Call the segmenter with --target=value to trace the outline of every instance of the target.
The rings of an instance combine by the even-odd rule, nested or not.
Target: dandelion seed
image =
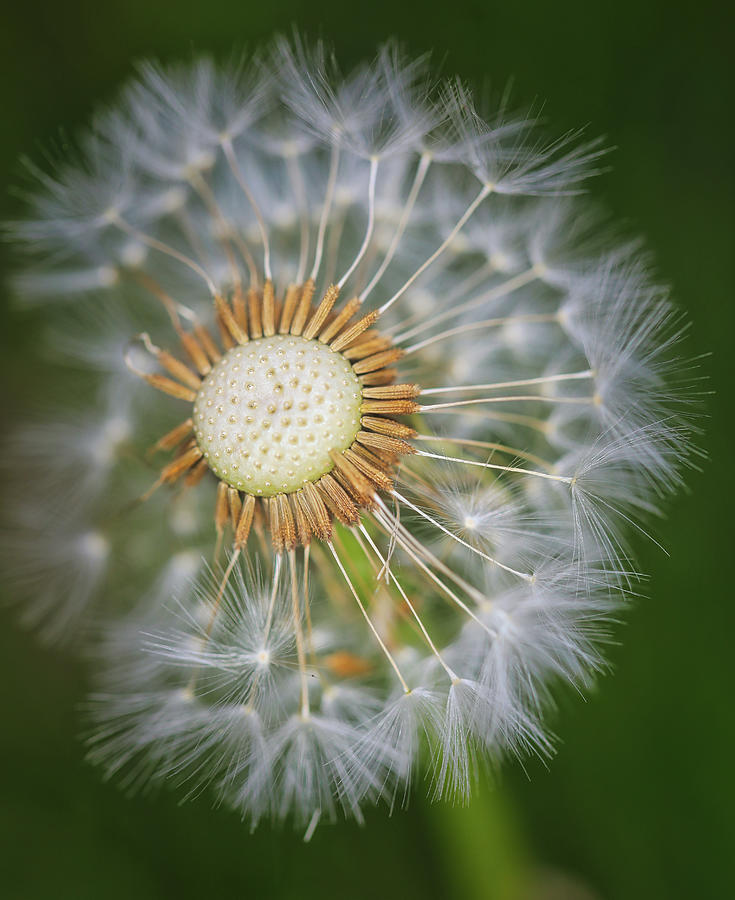
[[[20,593],[33,595],[24,615],[54,639],[83,635],[96,644],[100,683],[91,703],[90,758],[131,787],[174,780],[190,795],[208,786],[254,826],[264,818],[291,819],[308,841],[319,823],[342,814],[361,820],[366,802],[404,803],[420,771],[435,795],[466,800],[482,761],[553,749],[546,715],[552,682],[562,679],[582,689],[604,665],[601,645],[634,577],[624,534],[630,524],[640,529],[678,483],[692,443],[689,377],[677,354],[682,327],[634,242],[622,242],[577,193],[599,164],[601,145],[571,136],[543,142],[531,117],[496,109],[483,118],[463,84],[432,82],[425,60],[408,60],[390,43],[373,62],[343,76],[325,46],[280,40],[252,61],[221,67],[206,59],[169,69],[148,65],[81,142],[81,163],[62,163],[54,175],[37,171],[27,219],[12,226],[32,260],[15,288],[43,309],[61,397],[75,376],[95,385],[95,410],[55,415],[16,432],[4,454],[9,471],[24,478],[9,509],[10,559]]]

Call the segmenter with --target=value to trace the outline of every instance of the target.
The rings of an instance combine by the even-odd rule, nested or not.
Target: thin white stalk
[[[384,303],[379,309],[381,315],[395,303],[426,269],[443,253],[456,237],[469,219],[480,205],[493,190],[490,186],[484,185],[478,194],[465,211],[447,237],[440,245],[389,300]]]
[[[275,556],[274,565],[274,569],[272,577],[272,588],[264,632],[264,639],[268,639],[272,623],[273,615],[274,615],[278,584],[280,579],[280,574],[282,559],[281,554]]]
[[[360,301],[364,302],[382,277],[393,258],[406,228],[425,178],[431,161],[431,155],[425,152],[421,155],[413,181],[396,230],[385,256],[379,268],[367,286],[359,295]]]
[[[379,157],[371,157],[368,190],[368,218],[365,236],[356,256],[352,263],[337,283],[340,290],[359,264],[366,252],[373,234],[375,218],[375,202],[376,182],[379,163]]]
[[[502,452],[515,457],[524,459],[553,471],[553,464],[536,455],[525,450],[500,443],[467,438],[458,438],[445,435],[430,435],[421,434],[413,436],[412,440],[439,443],[446,443],[473,448]]]
[[[404,551],[440,589],[444,593],[475,622],[492,637],[497,637],[497,633],[484,624],[468,605],[446,584],[433,572],[420,555],[400,533],[403,529],[400,525],[393,520],[387,508],[381,504],[383,512],[374,514],[377,522],[389,533],[393,530],[394,525],[398,524],[398,531],[396,538],[399,545]]]
[[[471,409],[465,410],[450,408],[449,409],[435,410],[435,414],[451,415],[474,416],[484,421],[489,420],[493,420],[510,424],[514,424],[530,428],[543,434],[547,434],[549,429],[549,424],[547,420],[537,417],[522,414],[512,413],[505,413],[495,410],[479,410]]]
[[[456,542],[460,544],[495,566],[526,581],[532,581],[532,576],[514,569],[500,562],[472,545],[457,535],[454,534],[447,528],[427,513],[409,501],[395,490],[391,492],[397,499]],[[420,455],[432,455],[423,453]]]
[[[541,385],[590,378],[595,375],[592,369],[582,371],[511,381],[481,384],[461,385],[437,388],[425,388],[420,391],[419,396],[433,395],[480,390],[491,390],[536,385]]]
[[[301,620],[301,614],[298,583],[296,570],[295,549],[288,551],[291,586],[292,608],[301,688],[301,714],[302,718],[308,718],[310,713],[309,703],[308,680],[306,665],[306,657]]]
[[[383,569],[396,587],[413,616],[429,647],[452,681],[457,677],[451,668],[447,665],[425,626],[414,606],[409,599],[401,584],[391,570],[389,564],[383,557],[369,533],[362,522],[359,527],[360,531],[367,541],[380,562]]]
[[[310,274],[310,279],[315,280],[318,274],[322,259],[326,229],[333,201],[339,166],[340,151],[338,145],[334,144],[331,149],[330,166],[325,196],[319,222],[313,267]]]
[[[243,175],[238,163],[230,138],[225,138],[222,142],[222,148],[230,168],[237,182],[248,200],[255,215],[263,244],[264,262],[264,275],[266,280],[272,280],[270,253],[270,247],[267,226],[259,206]]]
[[[176,210],[173,214],[173,218],[188,243],[189,249],[186,253],[207,271],[212,270],[211,252],[204,246],[200,227],[194,224],[191,211],[186,205]]]
[[[419,333],[447,319],[502,298],[537,279],[539,275],[539,267],[535,266],[489,289],[478,296],[456,306],[452,305],[443,312],[432,316],[414,327],[400,334],[395,338],[396,342],[400,341]]]
[[[265,645],[270,635],[279,585],[282,558],[281,554],[276,554],[274,562],[274,566],[269,604],[264,631],[263,644]],[[261,673],[261,669],[257,669],[243,705],[247,709],[253,709],[254,696]]]
[[[491,276],[495,269],[494,263],[488,260],[460,282],[446,294],[442,296],[442,304],[451,305],[459,298],[475,288],[485,279]],[[425,320],[425,315],[423,311],[418,311],[409,315],[401,322],[383,329],[386,334],[404,333],[400,330],[404,329],[408,332],[407,326],[409,326],[418,319],[423,324]],[[404,337],[411,335],[407,332]]]
[[[451,581],[478,605],[488,602],[486,597],[476,588],[471,585],[439,559],[424,545],[419,542],[400,522],[397,516],[392,519],[393,525],[386,525],[376,518],[376,522],[384,528],[394,542],[398,543],[398,534],[399,532],[403,542],[402,546],[410,546],[424,560]],[[384,506],[385,515],[390,515]]]
[[[571,484],[573,480],[571,477],[556,475],[527,469],[520,467],[506,466],[498,464],[485,463],[474,460],[470,460],[431,453],[427,451],[416,450],[416,455],[448,462],[452,462],[499,471],[522,474],[567,484]]]
[[[306,627],[307,648],[312,664],[315,668],[318,678],[322,681],[322,674],[316,666],[316,654],[313,639],[313,632],[310,608],[309,587],[310,544],[306,544],[303,549],[303,573],[302,590]]]
[[[258,289],[260,278],[255,259],[247,243],[241,234],[236,229],[231,236],[233,243],[237,248],[248,270],[249,280],[249,286],[255,289]]]
[[[211,613],[207,625],[200,641],[200,645],[199,652],[201,653],[209,642],[216,618],[219,612],[221,601],[228,584],[230,577],[240,555],[240,550],[236,549],[232,556],[221,580],[214,600],[212,604]],[[193,669],[187,687],[187,692],[191,694],[195,691],[201,665],[197,665]]]
[[[520,401],[528,401],[543,402],[555,404],[577,404],[588,405],[593,404],[595,400],[594,396],[574,397],[550,397],[539,394],[534,395],[521,395],[497,397],[485,397],[420,406],[419,412],[426,413],[456,407],[464,407],[482,404],[505,403]]]
[[[219,229],[218,240],[227,258],[233,280],[233,286],[237,288],[241,287],[242,281],[241,274],[228,238],[235,230],[222,211],[213,192],[200,172],[195,172],[190,178],[190,182],[202,200]]]
[[[309,224],[307,200],[302,171],[298,156],[290,154],[287,158],[287,168],[292,188],[299,211],[300,235],[300,249],[298,267],[294,281],[297,285],[303,283],[307,263],[309,244]]]
[[[343,577],[360,609],[362,614],[391,666],[395,672],[405,692],[410,694],[410,689],[401,672],[397,664],[371,620],[339,557],[333,544],[329,541],[328,545],[331,552]]]
[[[404,349],[404,356],[418,351],[430,345],[454,336],[478,330],[500,327],[508,324],[523,323],[550,323],[558,321],[558,313],[552,313],[544,314],[535,314],[519,315],[488,319],[466,324],[448,329],[414,344]],[[400,342],[396,338],[395,343]]]
[[[323,283],[330,285],[334,283],[336,278],[337,265],[339,258],[339,252],[346,219],[346,212],[344,208],[338,210],[331,222],[328,236],[326,242],[326,252],[324,255]]]
[[[157,239],[139,230],[120,217],[116,212],[110,215],[110,222],[128,234],[150,247],[180,262],[189,268],[202,278],[211,294],[215,296],[218,292],[214,283],[203,267],[185,254]]]

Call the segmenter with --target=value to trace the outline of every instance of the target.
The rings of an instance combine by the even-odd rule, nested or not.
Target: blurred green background
[[[0,758],[0,895],[9,898],[174,898],[230,897],[305,898],[486,898],[490,900],[644,900],[733,897],[735,620],[732,562],[733,313],[732,32],[719,3],[675,4],[663,0],[479,2],[453,0],[446,4],[299,2],[140,0],[102,4],[94,0],[16,3],[4,11],[0,43],[1,167],[11,183],[18,173],[17,158],[84,122],[97,101],[108,99],[139,57],[182,58],[194,49],[226,54],[234,45],[253,44],[292,24],[335,41],[345,65],[371,54],[376,42],[395,34],[414,52],[431,50],[446,72],[501,84],[513,76],[517,101],[541,100],[556,133],[587,123],[591,134],[604,133],[615,147],[612,167],[592,188],[619,217],[647,236],[662,274],[693,321],[690,352],[714,354],[702,363],[714,393],[708,400],[705,445],[711,459],[690,478],[691,495],[680,497],[658,532],[671,557],[639,541],[642,568],[651,574],[649,597],[632,607],[611,654],[616,671],[586,703],[569,694],[554,724],[563,741],[548,771],[538,762],[507,767],[498,787],[484,790],[468,810],[427,805],[417,794],[408,813],[369,815],[367,827],[321,827],[308,847],[295,835],[263,828],[252,837],[231,814],[211,810],[204,798],[179,809],[174,796],[127,799],[82,762],[76,706],[84,693],[84,671],[63,656],[39,650],[3,610],[0,636],[2,723]],[[6,389],[23,406],[23,322],[2,304],[0,367]],[[0,195],[1,216],[12,215],[17,203],[5,188]]]

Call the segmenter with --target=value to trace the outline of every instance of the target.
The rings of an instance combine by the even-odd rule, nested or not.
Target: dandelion
[[[680,481],[693,430],[677,344],[683,327],[635,241],[624,243],[578,193],[599,165],[602,148],[573,134],[544,143],[534,119],[501,106],[483,117],[462,83],[431,81],[425,60],[408,60],[390,43],[371,62],[343,77],[325,46],[279,40],[266,52],[223,68],[206,59],[167,69],[148,64],[81,141],[79,159],[37,176],[29,218],[12,226],[30,255],[17,292],[42,306],[59,402],[10,441],[5,459],[19,478],[10,563],[29,598],[25,613],[53,638],[86,636],[99,669],[89,757],[130,785],[177,781],[189,795],[207,786],[251,823],[290,818],[310,836],[322,819],[361,815],[366,802],[404,803],[421,771],[433,796],[466,799],[483,761],[554,749],[546,718],[557,681],[584,688],[601,668],[608,629],[635,577],[625,540],[629,524],[642,528]],[[80,400],[65,421],[59,411],[70,394]]]

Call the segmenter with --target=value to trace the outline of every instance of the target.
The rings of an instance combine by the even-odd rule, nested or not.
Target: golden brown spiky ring
[[[158,440],[153,449],[175,452],[175,459],[164,467],[150,491],[183,478],[187,487],[197,483],[210,470],[218,480],[214,520],[220,542],[228,526],[234,531],[234,550],[243,550],[253,526],[269,529],[276,552],[310,544],[312,537],[329,542],[334,518],[348,526],[358,523],[361,509],[373,507],[377,491],[391,491],[397,458],[415,451],[407,441],[416,431],[392,418],[417,412],[418,384],[396,384],[395,364],[403,353],[375,328],[377,310],[356,318],[361,302],[354,297],[335,310],[340,289],[330,286],[319,303],[313,305],[314,281],[289,286],[281,302],[276,299],[271,280],[260,290],[235,290],[230,300],[218,295],[213,299],[220,343],[194,317],[185,329],[180,309],[156,284],[146,279],[146,285],[166,306],[189,363],[155,346],[145,334],[139,338],[167,375],[150,374],[127,364],[151,385],[169,395],[193,404],[193,415]],[[273,422],[260,418],[250,432],[244,423],[253,421],[243,404],[258,408],[258,399],[246,402],[242,396],[273,376],[275,392],[286,393],[267,407],[283,428],[260,443],[257,439]],[[327,397],[317,392],[314,405],[304,401],[312,392],[312,381],[326,373],[308,370],[311,357],[317,366],[326,357],[327,376],[338,377],[346,387],[348,420],[330,402],[330,384],[326,381]],[[297,452],[268,470],[278,477],[261,476],[262,466],[258,451],[284,459],[279,443],[284,437],[297,445],[301,434],[318,447],[306,450],[317,462],[303,461]],[[268,353],[285,358],[278,368],[288,370],[290,358],[305,358],[294,378],[270,365]],[[293,432],[291,410],[297,422],[311,432]],[[232,435],[216,429],[232,421]],[[315,403],[327,410],[325,419]]]

